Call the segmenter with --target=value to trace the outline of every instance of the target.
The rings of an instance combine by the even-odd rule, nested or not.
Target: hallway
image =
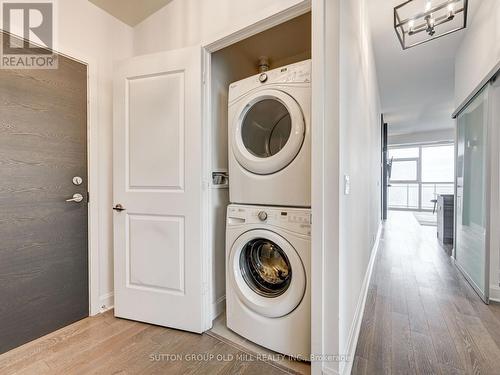
[[[437,241],[435,226],[420,226],[411,212],[390,211],[388,220],[385,224],[366,303],[352,374],[499,374],[498,360],[500,356],[500,304],[485,305],[458,272]]]

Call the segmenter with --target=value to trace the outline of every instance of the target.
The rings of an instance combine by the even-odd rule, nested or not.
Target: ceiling
[[[450,116],[454,110],[454,62],[456,52],[466,31],[464,30],[404,51],[397,38],[393,25],[393,8],[403,2],[403,0],[369,0],[367,3],[373,42],[381,98],[382,110],[391,135],[413,133],[451,128],[454,124]],[[479,4],[481,0],[469,0],[469,22]]]
[[[88,0],[92,3],[96,5],[115,17],[131,26],[135,26],[136,25],[157,11],[173,0]]]

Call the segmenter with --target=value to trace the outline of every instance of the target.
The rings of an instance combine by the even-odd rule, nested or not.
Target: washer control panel
[[[267,213],[264,211],[260,211],[258,214],[258,218],[262,221],[266,221],[268,217]]]
[[[268,226],[273,226],[289,230],[295,232],[307,235],[311,235],[311,230],[312,218],[310,209],[269,207],[257,207],[238,205],[229,205],[227,215],[227,223],[230,227],[231,225],[252,224],[260,224]]]

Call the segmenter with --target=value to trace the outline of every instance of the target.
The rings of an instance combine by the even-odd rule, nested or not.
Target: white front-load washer
[[[311,95],[311,59],[301,62],[265,72],[231,84],[229,88],[228,119],[229,167],[230,201],[234,203],[300,207],[311,207],[311,133],[310,129]]]
[[[251,341],[274,351],[308,361],[310,357],[311,316],[310,285],[311,213],[309,209],[229,205],[227,213],[226,249],[226,316],[228,328]]]

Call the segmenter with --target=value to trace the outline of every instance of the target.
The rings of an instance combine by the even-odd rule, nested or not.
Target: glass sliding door
[[[487,234],[488,230],[488,167],[488,93],[489,89],[487,85],[466,108],[459,115],[457,125],[457,157],[456,180],[456,225],[455,258],[458,267],[485,302],[488,302],[489,288],[489,250]]]

